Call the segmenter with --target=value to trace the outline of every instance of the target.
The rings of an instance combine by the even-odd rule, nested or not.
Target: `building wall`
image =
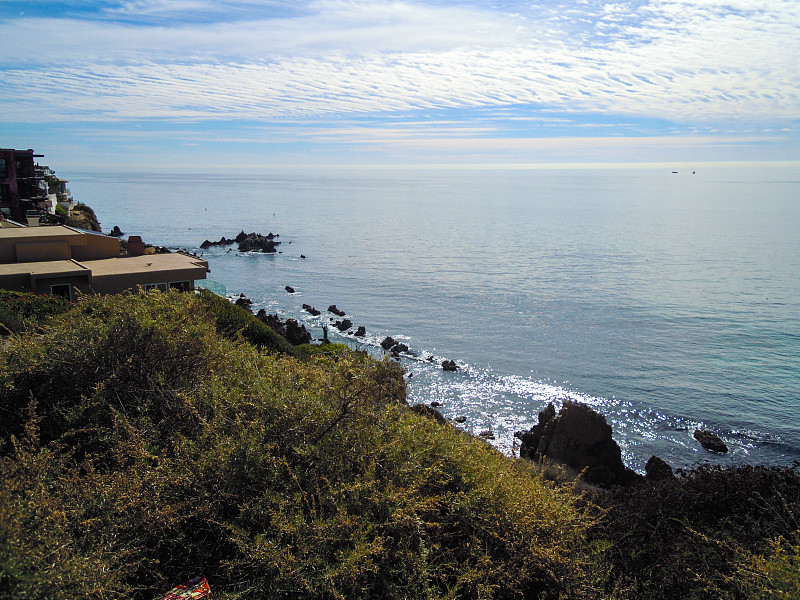
[[[90,234],[86,234],[83,239],[86,241],[85,245],[72,245],[71,250],[72,254],[71,258],[80,261],[85,261],[116,257],[121,255],[121,243],[119,239],[109,236]]]

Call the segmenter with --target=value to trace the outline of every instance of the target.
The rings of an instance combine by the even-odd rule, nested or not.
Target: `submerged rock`
[[[566,401],[557,416],[552,402],[539,414],[539,422],[527,432],[518,435],[521,441],[520,457],[537,461],[545,459],[564,464],[580,473],[587,482],[599,485],[628,484],[641,477],[623,464],[619,445],[612,438],[612,430],[603,416],[584,404]]]
[[[697,429],[692,436],[707,450],[723,454],[728,452],[727,445],[715,434]]]
[[[443,370],[447,372],[456,372],[459,368],[454,360],[444,360],[441,364]]]

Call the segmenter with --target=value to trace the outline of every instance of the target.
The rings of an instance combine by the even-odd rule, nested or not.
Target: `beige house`
[[[194,289],[194,281],[207,278],[208,262],[183,253],[156,254],[122,254],[121,241],[115,238],[62,226],[42,227],[0,227],[0,289],[5,289],[62,295],[72,299],[75,292],[105,294],[117,293],[140,286],[164,289],[176,288],[185,291]]]

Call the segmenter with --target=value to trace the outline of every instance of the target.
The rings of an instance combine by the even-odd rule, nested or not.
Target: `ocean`
[[[146,242],[195,252],[209,261],[210,279],[252,299],[255,307],[302,321],[317,338],[336,317],[325,310],[334,303],[368,333],[363,342],[330,328],[330,337],[381,356],[380,342],[387,335],[410,346],[404,359],[410,403],[438,403],[446,418],[467,417],[459,426],[475,433],[490,430],[500,451],[516,453],[514,431],[530,428],[548,402],[585,401],[607,417],[627,464],[640,472],[653,453],[679,469],[698,464],[792,464],[800,455],[800,169],[788,167],[698,165],[695,169],[650,168],[518,169],[465,168],[268,169],[238,173],[65,173],[75,199],[93,207],[106,232],[117,224],[126,235],[140,234]],[[234,236],[241,231],[280,234],[280,254],[245,254],[226,248],[199,249],[202,241]],[[697,427],[717,433],[731,449],[725,456],[708,453],[691,436]],[[438,364],[453,359],[461,369],[447,374]],[[324,312],[315,318],[301,309],[307,303]]]

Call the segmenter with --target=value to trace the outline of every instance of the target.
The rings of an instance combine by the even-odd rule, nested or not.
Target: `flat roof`
[[[58,260],[52,261],[0,264],[0,276],[9,275],[29,274],[35,277],[62,276],[72,276],[90,273],[90,269],[75,260]]]
[[[62,225],[57,225],[53,226],[27,227],[6,227],[0,228],[0,239],[7,239],[12,238],[36,240],[42,240],[42,238],[72,236],[80,237],[86,234]]]
[[[112,275],[154,273],[173,270],[201,268],[205,271],[208,265],[207,261],[179,253],[167,253],[136,256],[122,256],[113,258],[84,261],[80,263],[92,271],[93,277],[98,277]]]

